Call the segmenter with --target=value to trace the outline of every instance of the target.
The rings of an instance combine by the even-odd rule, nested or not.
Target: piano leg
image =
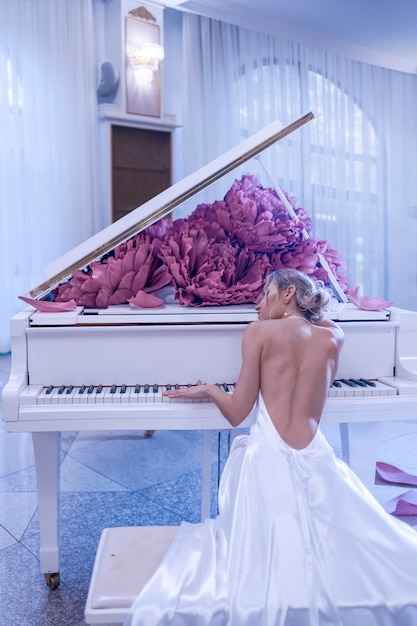
[[[379,439],[380,426],[380,422],[354,422],[356,423],[341,424],[340,429],[342,444],[342,450],[343,460],[348,463],[350,467],[367,488],[369,491],[373,492],[375,483],[375,473],[377,458],[377,451]]]
[[[36,469],[39,523],[40,529],[40,568],[45,577],[47,584],[52,589],[56,589],[59,585],[60,580],[59,569],[58,522],[59,466],[60,432],[33,432],[32,436]]]

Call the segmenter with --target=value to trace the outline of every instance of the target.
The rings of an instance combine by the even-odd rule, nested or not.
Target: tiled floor
[[[39,570],[37,504],[33,454],[30,434],[8,434],[2,421],[0,427],[0,626],[82,626],[85,601],[99,537],[103,528],[124,525],[174,525],[185,519],[192,522],[199,522],[201,477],[201,432],[160,431],[152,438],[145,438],[142,432],[68,432],[63,434],[61,443],[60,554],[61,585],[51,592]],[[379,449],[379,459],[398,465],[408,472],[417,474],[417,422],[383,424]],[[405,491],[404,487],[377,485],[374,491],[381,503]],[[333,447],[340,454],[338,427],[323,424],[323,429]],[[218,437],[213,433],[212,495],[216,494]],[[8,380],[10,369],[10,356],[0,356],[0,390]],[[227,437],[223,434],[220,447],[221,467],[227,455]],[[407,522],[417,527],[417,518],[408,518]],[[216,513],[213,503],[212,516]]]

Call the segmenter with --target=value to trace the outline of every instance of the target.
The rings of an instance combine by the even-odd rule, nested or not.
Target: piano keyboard
[[[391,396],[397,395],[397,389],[377,380],[362,379],[347,379],[335,380],[328,391],[328,397],[344,397]]]
[[[160,403],[209,402],[209,400],[171,399],[163,395],[164,391],[176,388],[185,388],[191,385],[180,385],[138,384],[133,386],[123,385],[102,386],[87,385],[77,386],[70,385],[52,386],[45,386],[35,385],[27,387],[21,394],[21,404],[26,405],[34,404],[45,405],[52,404],[56,405],[75,404],[126,404],[143,403],[156,404]],[[334,381],[328,392],[328,397],[363,397],[388,396],[397,395],[397,389],[377,380],[357,379],[342,379]],[[218,383],[219,387],[228,393],[232,393],[236,383]]]

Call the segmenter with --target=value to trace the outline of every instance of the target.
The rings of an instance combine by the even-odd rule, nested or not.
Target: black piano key
[[[361,378],[360,380],[366,385],[369,386],[376,387],[376,383],[371,380]]]
[[[179,390],[180,389],[180,385],[179,384],[175,384],[175,390]]]
[[[92,394],[94,389],[94,385],[90,385],[87,390],[88,395],[89,394]]]
[[[69,385],[67,388],[66,393],[67,394],[69,395],[73,390],[73,385]]]
[[[58,390],[58,395],[62,395],[63,394],[65,389],[65,385],[61,385],[59,389]]]
[[[137,384],[135,386],[135,393],[138,394],[140,393],[141,385]]]
[[[158,386],[159,385],[155,384],[153,386],[153,393],[156,394],[158,393]]]
[[[347,385],[347,386],[354,387],[356,386],[355,383],[350,380],[342,378],[341,381],[343,383]]]
[[[99,385],[96,389],[96,394],[98,394],[102,393],[103,387],[103,385]]]
[[[54,388],[53,385],[49,385],[45,393],[47,394],[45,395],[47,395],[51,394]]]
[[[126,392],[126,390],[127,388],[125,384],[121,386],[120,394],[121,392],[121,394],[125,394]]]
[[[229,392],[229,388],[227,384],[224,383],[222,386],[223,386],[223,390],[226,392]]]
[[[349,379],[353,382],[358,386],[362,387],[366,387],[366,385],[362,380],[358,379]]]
[[[82,395],[84,392],[86,388],[86,385],[82,385],[79,389],[78,393]]]
[[[166,390],[171,390],[171,385],[169,384],[166,385]]]
[[[112,394],[116,393],[117,387],[117,385],[112,385],[110,391],[111,395]]]
[[[340,381],[335,380],[334,382],[333,380],[332,386],[339,388],[343,387],[342,386]]]
[[[144,393],[149,393],[149,384],[145,384],[144,387]]]

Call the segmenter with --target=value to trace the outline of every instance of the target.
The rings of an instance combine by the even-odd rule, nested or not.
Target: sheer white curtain
[[[97,188],[95,58],[92,5],[89,0],[0,0],[0,272],[1,276],[0,339],[0,353],[10,350],[9,318],[23,307],[17,297],[43,281],[43,267],[90,235],[100,226]]]
[[[389,298],[399,307],[417,309],[417,178],[414,173],[417,161],[417,76],[393,71],[357,62],[316,49],[187,13],[184,17],[185,104],[184,121],[185,169],[189,173],[275,119],[285,124],[312,109],[317,112],[317,118],[270,150],[262,157],[277,182],[287,191],[295,195],[313,218],[312,236],[330,241],[347,263],[349,285],[360,285],[363,294]],[[263,184],[271,186],[257,163],[252,161],[236,172],[236,176],[248,171],[257,175]],[[208,192],[217,198],[228,189],[230,178]]]

